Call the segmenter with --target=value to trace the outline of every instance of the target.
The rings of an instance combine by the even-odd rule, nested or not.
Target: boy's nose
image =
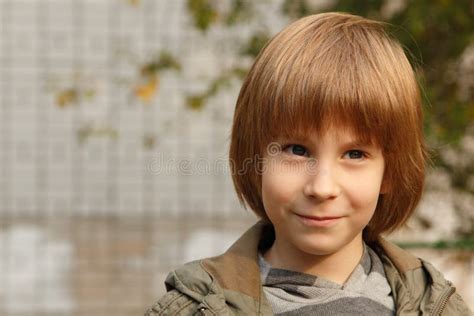
[[[324,200],[333,198],[339,195],[340,191],[340,188],[335,178],[334,171],[327,168],[318,168],[318,170],[309,176],[308,180],[305,184],[304,189],[304,193],[307,197],[319,200]]]

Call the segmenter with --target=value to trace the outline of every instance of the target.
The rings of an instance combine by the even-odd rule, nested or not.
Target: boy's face
[[[297,256],[307,257],[309,255],[323,256],[335,254],[356,255],[362,246],[362,231],[373,215],[381,189],[384,170],[384,160],[380,147],[373,144],[355,144],[356,136],[352,131],[339,131],[335,128],[331,128],[323,135],[310,135],[307,140],[280,139],[276,142],[281,145],[281,151],[271,154],[266,153],[262,175],[262,193],[265,210],[275,229],[275,245],[281,253],[287,253],[297,260]]]

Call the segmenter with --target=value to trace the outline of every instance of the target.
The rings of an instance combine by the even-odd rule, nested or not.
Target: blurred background
[[[0,315],[142,315],[165,291],[163,281],[169,271],[186,261],[221,253],[257,219],[240,205],[233,190],[227,155],[233,111],[242,80],[263,44],[291,21],[312,13],[337,10],[358,14],[394,24],[389,30],[406,47],[422,88],[426,114],[426,134],[433,151],[433,166],[430,170],[423,199],[407,228],[388,237],[418,255],[431,261],[453,282],[474,310],[474,5],[471,0],[390,0],[292,0],[173,0],[0,0]]]

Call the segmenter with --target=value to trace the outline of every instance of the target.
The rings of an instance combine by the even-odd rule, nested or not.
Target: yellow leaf
[[[148,103],[152,100],[155,95],[157,91],[159,81],[157,77],[154,77],[150,79],[145,83],[136,87],[135,86],[134,92],[137,98],[144,103]]]
[[[134,6],[138,6],[140,4],[140,0],[127,0],[130,5]]]
[[[62,91],[61,91],[57,94],[56,98],[56,102],[58,106],[62,108],[77,101],[78,95],[77,91],[74,89],[67,89]]]

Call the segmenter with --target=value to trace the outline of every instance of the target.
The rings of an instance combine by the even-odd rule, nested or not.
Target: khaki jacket
[[[263,222],[259,222],[252,227],[222,255],[189,263],[169,274],[165,283],[168,292],[146,312],[146,316],[167,315],[273,315],[262,288],[258,263],[258,247],[263,243],[271,244],[271,234],[267,233],[270,227]],[[429,263],[412,255],[393,244],[383,239],[379,239],[376,243],[370,245],[382,259],[388,281],[392,289],[398,315],[454,315],[458,316],[471,315],[470,311],[454,287]]]

